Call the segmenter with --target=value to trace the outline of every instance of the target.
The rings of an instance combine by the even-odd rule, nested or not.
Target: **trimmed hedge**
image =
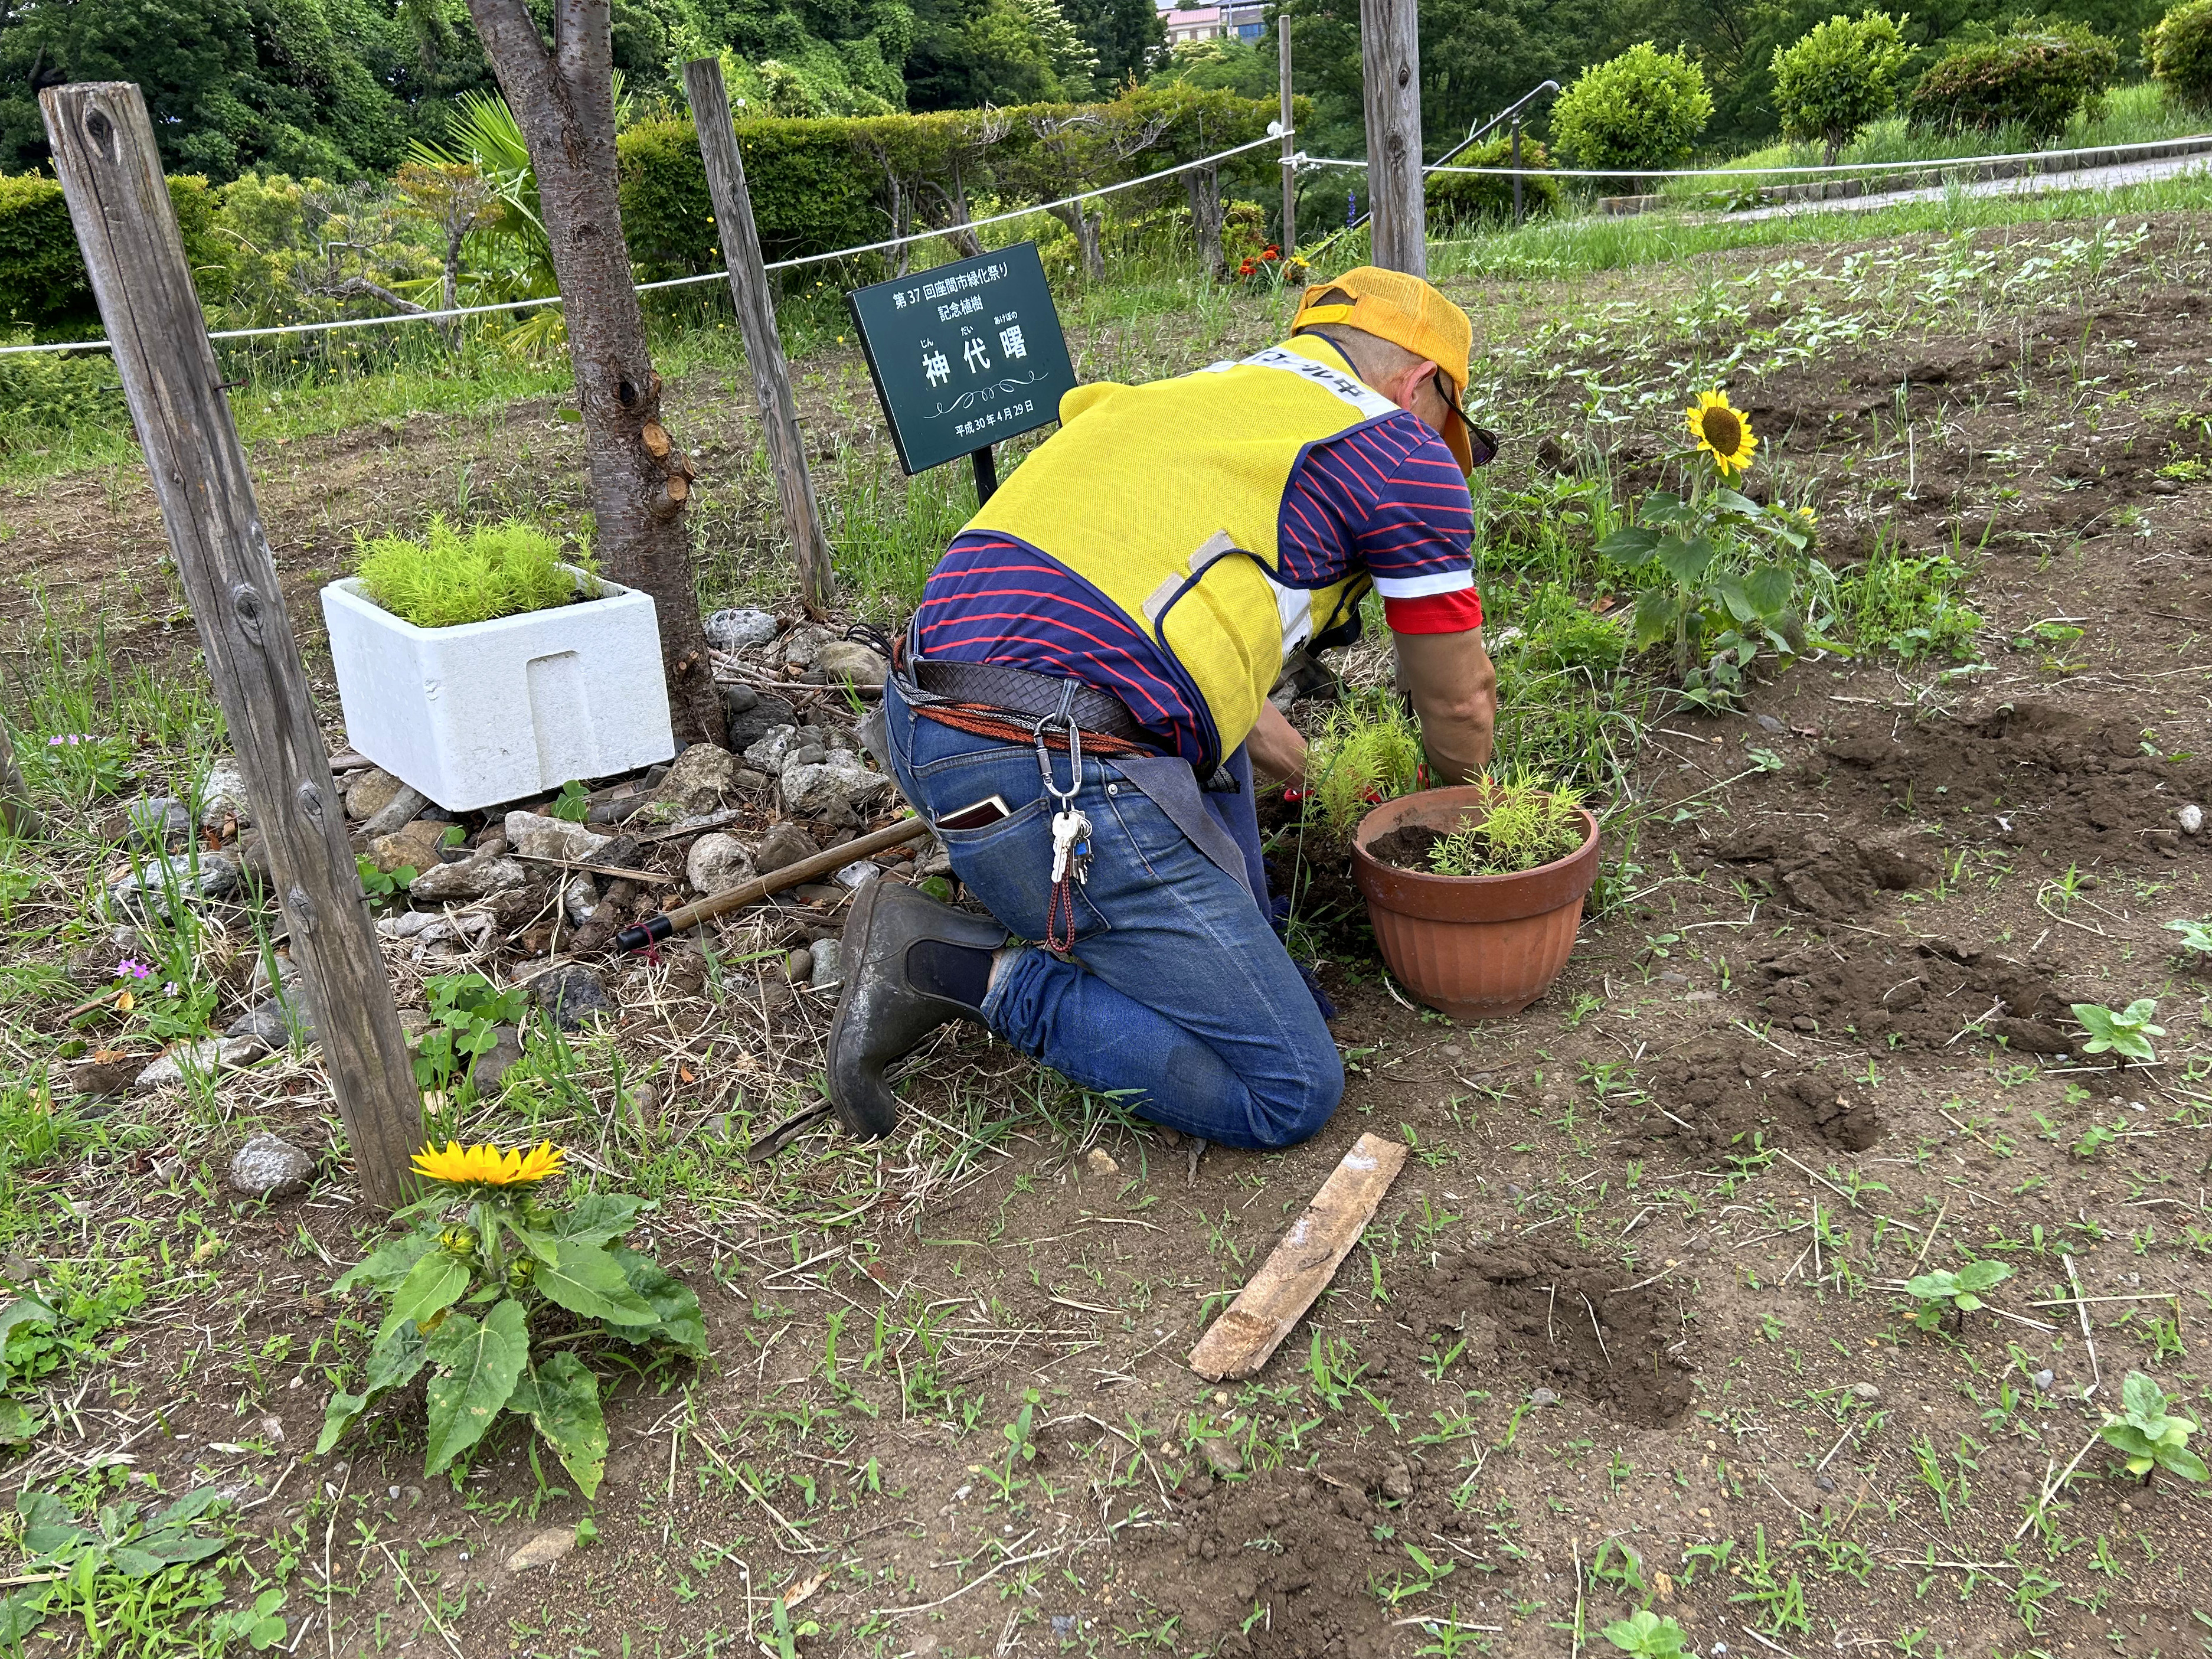
[[[0,332],[28,325],[35,338],[66,338],[100,331],[100,319],[59,183],[43,176],[0,176]],[[204,175],[169,176],[167,188],[203,304],[219,304],[228,297],[232,276],[228,245],[216,233],[217,203]]]
[[[1680,52],[1662,52],[1646,40],[1607,62],[1586,68],[1553,103],[1549,127],[1555,147],[1579,167],[1601,171],[1671,167],[1688,157],[1710,118],[1714,106],[1700,67]]]
[[[871,182],[857,163],[848,130],[861,123],[836,118],[740,123],[738,143],[764,258],[770,261],[880,240],[885,233]],[[647,280],[707,271],[720,265],[720,244],[695,128],[689,118],[644,123],[623,134],[617,141],[623,222],[632,258]]]
[[[2166,12],[2159,23],[2144,33],[2144,54],[2154,76],[2171,101],[2183,107],[2212,112],[2212,0],[2186,0]]]
[[[2063,21],[2022,20],[2009,33],[1960,48],[1933,65],[1908,95],[1905,107],[1913,125],[1923,130],[1993,131],[2016,125],[2033,142],[2043,142],[2063,131],[2078,111],[2094,118],[2102,112],[2104,92],[2118,76],[2118,48],[2082,25]]]

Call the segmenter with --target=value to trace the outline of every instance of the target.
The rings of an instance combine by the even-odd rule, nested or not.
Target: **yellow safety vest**
[[[1060,404],[1061,428],[1016,469],[967,527],[1014,537],[1070,568],[1164,648],[1214,729],[1205,734],[1216,757],[1231,753],[1249,732],[1288,653],[1351,615],[1371,584],[1364,568],[1318,588],[1300,587],[1279,578],[1281,505],[1293,469],[1306,448],[1397,412],[1397,406],[1361,382],[1339,349],[1321,335],[1303,335],[1240,362],[1224,362],[1175,379],[1134,386],[1101,382],[1069,392]]]

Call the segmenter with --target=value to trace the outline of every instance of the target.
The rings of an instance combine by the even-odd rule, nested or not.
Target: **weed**
[[[2151,1022],[2157,1006],[2155,999],[2143,998],[2136,1000],[2118,1012],[2101,1005],[2081,1003],[2071,1005],[2071,1013],[2091,1040],[2082,1046],[2085,1055],[2111,1051],[2148,1063],[2156,1059],[2149,1037],[2166,1036],[2165,1029]]]
[[[1370,805],[1404,793],[1416,786],[1423,754],[1419,729],[1401,699],[1388,687],[1350,696],[1330,710],[1309,750],[1307,809],[1310,820],[1330,839],[1344,841]]]
[[[2161,1468],[2189,1482],[2202,1483],[2211,1474],[2203,1460],[2186,1445],[2197,1426],[2196,1421],[2171,1410],[2164,1393],[2154,1379],[2139,1371],[2130,1371],[2122,1386],[2123,1410],[2118,1413],[2106,1412],[2100,1434],[2105,1442],[2123,1455],[2128,1474],[2141,1476],[2148,1485],[2154,1470]]]
[[[1932,1271],[1906,1281],[1904,1289],[1917,1303],[1912,1322],[1923,1331],[1936,1330],[1945,1311],[1953,1314],[1954,1325],[1963,1322],[1964,1315],[1984,1306],[1981,1294],[2013,1276],[2014,1270],[2008,1264],[1990,1260],[1972,1261],[1959,1268]]]

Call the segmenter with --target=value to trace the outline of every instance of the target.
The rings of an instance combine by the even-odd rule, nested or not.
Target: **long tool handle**
[[[903,819],[885,828],[833,848],[728,890],[662,914],[618,932],[614,943],[619,951],[635,951],[710,919],[833,872],[847,865],[921,836],[929,831],[928,821],[918,817]]]

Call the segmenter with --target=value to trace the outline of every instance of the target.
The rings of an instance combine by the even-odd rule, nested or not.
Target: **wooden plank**
[[[208,665],[267,849],[295,958],[301,963],[325,1063],[363,1191],[374,1204],[393,1206],[408,1197],[410,1156],[421,1146],[421,1109],[410,1053],[361,889],[341,805],[249,474],[190,275],[145,105],[137,85],[112,82],[52,86],[40,94],[52,155]]]
[[[1360,0],[1360,27],[1373,264],[1426,277],[1417,0]]]
[[[1203,1336],[1188,1358],[1192,1370],[1213,1381],[1248,1377],[1259,1370],[1327,1285],[1363,1231],[1407,1157],[1407,1147],[1364,1132],[1253,1278]]]
[[[769,457],[794,549],[806,609],[819,621],[835,598],[831,555],[817,507],[744,170],[718,58],[691,60],[684,65],[683,76],[715,214],[715,222],[759,404]]]

